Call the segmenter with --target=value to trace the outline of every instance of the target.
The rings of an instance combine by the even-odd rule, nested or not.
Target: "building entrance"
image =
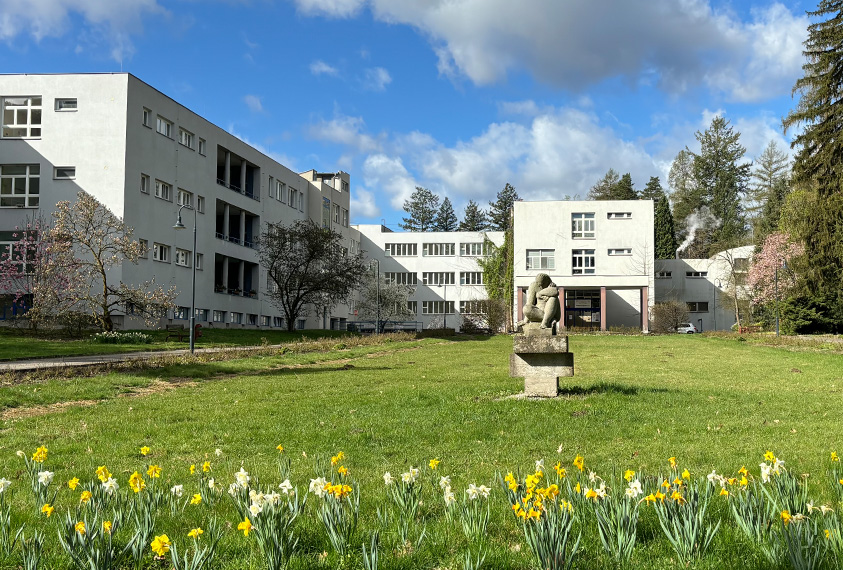
[[[565,288],[565,327],[570,328],[574,327],[578,328],[599,329],[601,325],[600,319],[601,315],[601,297],[599,289],[589,290],[573,290]]]

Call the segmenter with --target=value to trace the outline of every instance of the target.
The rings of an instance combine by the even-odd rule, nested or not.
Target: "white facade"
[[[136,265],[126,263],[115,269],[114,279],[137,284],[154,277],[157,284],[178,287],[177,309],[168,320],[178,322],[189,317],[191,265],[197,263],[196,299],[197,322],[207,327],[284,326],[282,312],[269,302],[267,272],[259,266],[255,241],[266,222],[287,224],[306,218],[340,233],[350,251],[355,251],[360,240],[349,226],[349,174],[343,173],[294,172],[129,74],[0,75],[0,103],[3,109],[3,131],[0,137],[0,175],[5,179],[24,168],[24,192],[21,196],[13,179],[10,194],[0,193],[0,243],[11,240],[11,231],[34,214],[50,216],[59,200],[74,200],[79,189],[90,193],[133,228],[135,237],[145,242],[149,254]],[[332,307],[325,315],[312,310],[299,328],[339,328],[349,315],[347,306]],[[181,211],[188,232],[172,229],[181,203],[197,207],[197,252],[193,252],[191,211]],[[123,326],[138,326],[136,319],[127,319]]]
[[[700,332],[710,330],[729,330],[736,322],[734,306],[731,301],[736,293],[739,299],[747,299],[749,294],[744,283],[754,248],[753,246],[744,246],[720,252],[709,259],[669,259],[656,261],[655,286],[657,301],[677,300],[688,304],[689,321],[695,325]]]
[[[409,298],[411,311],[416,310],[415,320],[424,328],[452,328],[459,330],[462,323],[462,314],[473,311],[471,302],[488,299],[482,279],[482,270],[476,261],[483,255],[483,245],[485,236],[497,246],[503,243],[503,232],[394,232],[380,225],[359,225],[354,227],[360,232],[360,246],[367,258],[378,260],[381,275],[413,286],[416,292]]]
[[[652,200],[631,201],[571,201],[515,202],[513,212],[514,243],[515,319],[522,319],[525,292],[538,273],[547,273],[560,290],[563,326],[567,328],[584,327],[605,330],[615,327],[639,328],[644,331],[649,330],[649,309],[655,301],[654,282],[654,209]]]

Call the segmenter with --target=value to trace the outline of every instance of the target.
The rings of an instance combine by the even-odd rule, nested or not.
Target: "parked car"
[[[680,323],[676,330],[677,333],[692,334],[699,332],[693,323]]]

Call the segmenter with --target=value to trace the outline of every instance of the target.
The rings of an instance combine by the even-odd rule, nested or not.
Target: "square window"
[[[7,97],[2,99],[2,138],[37,138],[41,136],[42,100],[41,96],[25,96],[21,97]]]
[[[572,213],[572,238],[576,239],[587,238],[595,238],[595,213]]]
[[[595,250],[591,249],[572,250],[572,274],[576,275],[589,274],[595,274]]]
[[[156,179],[155,184],[155,195],[156,197],[167,201],[171,201],[171,194],[172,186],[166,183]]]
[[[179,143],[193,150],[194,144],[194,135],[188,131],[180,127],[179,132]]]
[[[177,204],[180,206],[192,207],[192,193],[180,188],[177,195]]]
[[[191,252],[187,250],[176,248],[175,255],[175,264],[181,266],[185,267],[189,267]]]
[[[40,165],[34,164],[32,165],[0,165],[0,208],[33,208],[39,206],[40,194]]]
[[[163,262],[169,263],[170,252],[170,248],[169,246],[157,243],[153,243],[153,260]]]

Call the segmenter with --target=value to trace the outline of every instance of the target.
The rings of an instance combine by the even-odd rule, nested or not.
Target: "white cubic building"
[[[561,324],[566,328],[590,328],[605,330],[615,327],[637,328],[645,332],[649,330],[649,310],[655,301],[654,282],[654,208],[652,199],[628,201],[569,201],[515,202],[513,213],[514,243],[515,319],[522,319],[526,291],[539,273],[547,273],[560,290]]]
[[[126,263],[114,269],[114,282],[141,283],[153,277],[158,284],[178,287],[177,310],[167,318],[178,322],[189,317],[192,264],[197,268],[196,296],[197,322],[205,326],[285,326],[282,313],[268,300],[266,271],[260,266],[255,242],[266,222],[288,224],[306,218],[340,233],[350,252],[358,250],[357,233],[349,227],[349,174],[314,172],[296,173],[128,73],[111,74],[0,75],[0,103],[3,121],[0,136],[0,247],[8,247],[14,228],[36,213],[49,217],[60,200],[74,201],[79,189],[91,194],[134,229],[134,236],[146,246],[147,255],[136,264]],[[319,314],[315,310],[295,325],[299,328],[341,328],[348,317],[348,308],[341,304]],[[193,252],[192,232],[173,230],[178,207],[184,203],[196,208],[197,246]],[[136,327],[141,323],[133,318],[117,319],[117,326]],[[184,224],[191,229],[194,217],[183,209]]]
[[[415,292],[409,299],[409,308],[423,328],[453,328],[459,331],[464,315],[474,314],[478,309],[478,302],[487,299],[482,270],[476,261],[485,255],[484,239],[488,238],[494,245],[502,245],[504,232],[394,232],[381,225],[359,225],[354,227],[360,232],[360,246],[366,257],[378,261],[380,273],[388,280],[412,286]]]

